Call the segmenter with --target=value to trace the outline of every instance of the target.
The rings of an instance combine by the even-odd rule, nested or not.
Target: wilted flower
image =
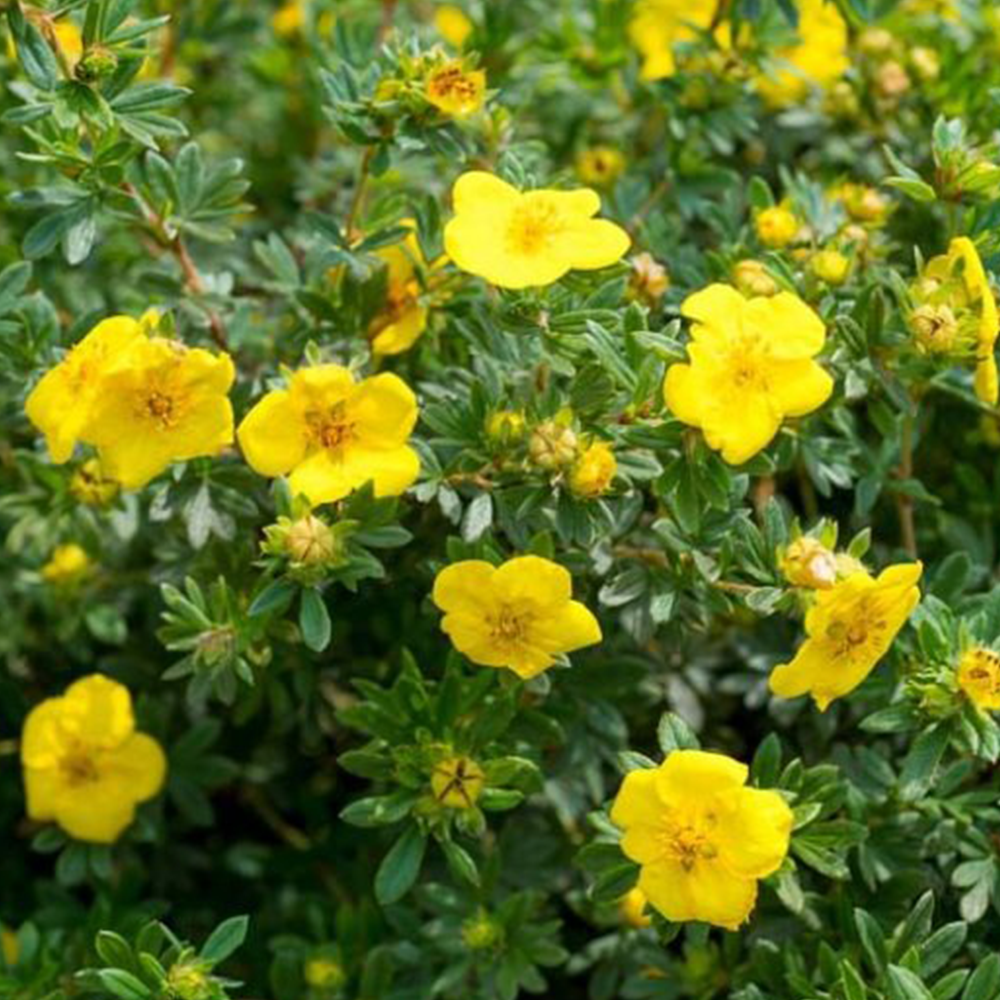
[[[644,251],[630,258],[631,272],[629,286],[629,292],[631,296],[651,306],[655,306],[670,288],[670,279],[668,270],[648,252]]]
[[[993,710],[1000,709],[1000,654],[989,648],[978,646],[966,650],[961,657],[957,673],[957,681],[960,688],[974,705],[980,710]]]
[[[733,283],[742,294],[748,297],[767,297],[777,294],[781,287],[771,276],[763,262],[751,259],[740,260],[734,267],[732,277]]]
[[[780,566],[781,572],[791,585],[816,589],[828,589],[834,585],[838,574],[837,559],[835,553],[824,545],[819,539],[805,535],[790,543],[781,555]]]
[[[590,498],[599,496],[609,490],[617,472],[617,463],[611,444],[599,440],[589,445],[577,459],[570,472],[569,480],[572,491],[579,496]]]

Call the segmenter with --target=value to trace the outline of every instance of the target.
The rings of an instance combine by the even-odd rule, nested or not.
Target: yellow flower
[[[77,583],[89,574],[92,568],[91,561],[86,552],[78,545],[72,543],[56,547],[49,560],[41,570],[41,575],[45,581],[56,586],[65,587]]]
[[[60,48],[70,66],[74,68],[82,56],[84,51],[82,32],[72,20],[66,19],[55,22],[53,26],[55,37]]]
[[[132,343],[143,336],[143,328],[140,322],[128,316],[115,316],[101,322],[70,350],[65,359],[46,373],[28,397],[25,406],[28,419],[45,437],[52,460],[60,465],[68,460],[89,421],[93,405],[100,394],[102,380],[108,368],[118,363]]]
[[[810,268],[815,276],[827,284],[833,286],[839,286],[847,280],[851,267],[850,259],[838,251],[831,249],[826,249],[815,254],[810,262]]]
[[[931,352],[971,353],[975,359],[974,389],[978,398],[989,405],[996,405],[998,397],[998,374],[994,350],[1000,327],[996,302],[976,247],[968,237],[957,237],[950,242],[947,254],[937,256],[928,261],[913,290],[917,306],[910,317],[911,326],[922,349]]]
[[[434,23],[437,30],[445,40],[454,48],[461,49],[474,29],[474,25],[461,8],[453,4],[442,4],[436,8],[434,15]]]
[[[5,927],[0,926],[0,954],[6,966],[11,967],[15,965],[17,961],[19,952],[19,947],[17,935],[12,931]]]
[[[425,94],[428,102],[445,114],[455,117],[465,117],[481,109],[484,103],[486,87],[486,76],[482,70],[471,70],[466,68],[461,60],[454,60],[432,70],[427,77],[425,83]]]
[[[375,254],[386,264],[387,274],[386,303],[370,324],[368,332],[375,355],[393,355],[409,350],[426,329],[429,309],[421,300],[422,288],[418,276],[420,272],[433,270],[445,263],[446,258],[439,259],[429,268],[422,256],[412,221],[407,219],[400,222],[412,230],[403,242],[378,250]]]
[[[626,164],[624,155],[618,150],[607,146],[598,146],[580,151],[576,159],[577,174],[584,183],[600,187],[612,185],[623,172]]]
[[[694,750],[674,750],[658,768],[632,770],[626,777],[611,809],[611,820],[625,831],[620,844],[625,855],[640,865],[638,888],[666,919],[676,922],[694,920],[734,929],[748,919],[757,898],[757,881],[777,871],[787,854],[793,821],[793,812],[777,792],[745,787],[749,769],[743,764],[724,755]]]
[[[444,806],[459,809],[470,809],[477,801],[485,785],[485,775],[481,767],[471,758],[459,756],[443,759],[436,764],[431,776],[431,788],[435,799]]]
[[[785,578],[794,586],[816,589],[828,589],[835,584],[838,570],[836,555],[816,538],[804,535],[789,544],[783,553],[780,562],[780,569]]]
[[[625,231],[610,221],[592,218],[600,209],[600,197],[592,190],[559,191],[544,189],[521,192],[491,174],[474,170],[461,175],[453,189],[455,216],[445,227],[445,249],[459,268],[502,287],[516,289],[552,284],[574,268],[588,270],[606,267],[618,261],[629,249],[630,239]]]
[[[785,207],[780,205],[770,207],[760,211],[755,215],[754,222],[755,231],[760,241],[768,248],[777,249],[783,248],[793,241],[800,227],[794,213]]]
[[[526,680],[553,666],[557,656],[600,642],[602,637],[597,620],[582,603],[572,600],[572,579],[566,568],[538,556],[523,556],[509,560],[498,568],[484,561],[472,560],[452,564],[437,574],[433,591],[433,601],[445,614],[441,624],[457,650],[474,663],[497,668],[507,667]]]
[[[834,700],[847,694],[862,683],[886,653],[920,599],[917,583],[922,573],[920,562],[890,566],[875,579],[863,570],[852,573],[828,590],[820,592],[805,621],[806,639],[791,662],[777,666],[770,676],[770,690],[781,698],[791,698],[810,693],[821,712]]]
[[[675,45],[697,41],[711,26],[718,7],[717,0],[639,0],[629,26],[629,37],[643,58],[641,79],[656,80],[671,76],[676,72]]]
[[[769,75],[758,77],[757,88],[768,103],[776,107],[787,107],[803,100],[811,87],[827,88],[841,78],[849,67],[847,26],[835,3],[824,0],[801,0],[799,6],[798,43],[776,50],[773,70]]]
[[[597,497],[609,489],[617,472],[617,462],[610,444],[600,441],[592,444],[579,456],[570,473],[570,486],[573,492],[582,497]]]
[[[289,485],[294,495],[304,494],[313,505],[338,501],[371,480],[377,497],[395,496],[404,492],[419,477],[419,456],[407,443],[418,416],[416,399],[411,389],[397,376],[385,373],[357,382],[349,370],[333,363],[297,370],[286,389],[270,392],[252,408],[238,427],[238,439],[248,464],[261,475],[273,477],[289,474]]]
[[[786,417],[804,416],[824,404],[833,390],[833,380],[813,358],[824,346],[825,329],[819,317],[796,296],[786,292],[770,297],[745,298],[728,285],[715,284],[687,298],[682,305],[682,314],[695,321],[688,347],[690,363],[671,365],[664,384],[666,404],[680,421],[702,429],[709,447],[720,451],[727,462],[735,465],[746,461],[768,445]]]
[[[335,959],[327,956],[312,957],[305,963],[304,976],[307,985],[314,989],[325,990],[333,990],[343,986],[346,981],[346,975],[342,964]]]
[[[641,929],[650,926],[652,921],[645,911],[648,901],[642,890],[635,886],[622,897],[618,904],[622,919],[630,926],[637,929]]]
[[[981,710],[993,710],[1000,709],[1000,655],[993,650],[983,647],[975,647],[967,650],[963,655],[960,661],[957,674],[957,681],[960,688],[974,705]]]
[[[308,6],[307,0],[289,0],[272,15],[272,27],[276,34],[287,37],[301,32],[305,27],[307,22]]]
[[[520,440],[524,435],[526,423],[523,412],[512,410],[499,410],[492,413],[486,420],[485,429],[487,437],[497,444],[508,445]]]
[[[88,422],[79,436],[97,448],[104,470],[128,489],[142,487],[174,462],[215,455],[233,441],[233,411],[227,395],[235,376],[233,362],[227,354],[215,355],[201,348],[188,348],[177,342],[157,337],[134,340],[118,364],[103,374],[98,397],[91,405]]]
[[[148,735],[136,732],[130,693],[124,686],[96,673],[73,683],[61,697],[48,698],[29,713],[23,730],[21,751],[29,818],[40,822],[54,821],[74,839],[99,843],[113,843],[133,821],[136,805],[154,797],[162,787],[166,771],[166,759],[158,743]]]

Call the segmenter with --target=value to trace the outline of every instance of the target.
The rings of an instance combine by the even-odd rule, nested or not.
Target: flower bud
[[[650,306],[656,305],[670,287],[669,273],[666,268],[647,252],[642,252],[630,259],[631,271],[628,291],[631,298],[641,301]]]
[[[910,54],[910,61],[918,77],[925,81],[931,81],[937,79],[940,74],[940,58],[934,50],[924,47],[915,47]]]
[[[778,293],[779,287],[777,283],[770,275],[762,262],[751,259],[740,260],[734,267],[732,274],[733,281],[738,290],[747,297],[769,297]]]
[[[814,255],[810,263],[810,267],[814,275],[822,281],[831,286],[838,286],[844,283],[849,275],[851,266],[850,259],[836,250],[829,249],[821,251]]]
[[[56,587],[72,587],[91,574],[93,568],[91,560],[83,548],[75,543],[58,546],[54,549],[48,562],[42,567],[41,576],[48,583]]]
[[[955,348],[959,331],[958,322],[952,309],[946,305],[925,304],[915,309],[910,318],[910,324],[920,348],[927,353],[947,353]]]
[[[477,914],[464,922],[461,931],[462,940],[469,949],[477,951],[489,949],[500,942],[503,937],[503,929],[485,910],[480,910]]]
[[[787,546],[780,560],[780,569],[787,580],[794,586],[816,589],[828,589],[835,584],[837,577],[837,563],[835,554],[817,539],[810,536],[802,536]]]
[[[892,33],[882,28],[870,28],[861,32],[858,38],[858,47],[860,51],[868,55],[883,55],[892,50],[894,41]]]
[[[534,429],[529,442],[529,454],[533,463],[543,469],[551,470],[570,465],[575,460],[578,450],[578,439],[572,428],[556,420],[550,420],[544,422]]]
[[[304,967],[304,978],[307,985],[314,989],[321,990],[334,990],[344,985],[346,981],[346,975],[343,967],[340,962],[328,956],[319,956],[308,959]]]
[[[650,926],[653,920],[646,914],[647,897],[643,891],[636,886],[627,892],[619,901],[619,910],[622,920],[631,927],[640,929]]]
[[[174,1000],[215,1000],[217,992],[208,971],[206,963],[195,960],[182,960],[171,966],[167,975],[167,996]]]
[[[75,75],[79,80],[89,83],[106,79],[114,73],[118,66],[118,56],[112,51],[104,47],[95,46],[85,52],[75,68]]]
[[[874,81],[876,90],[882,97],[890,99],[899,98],[910,89],[911,83],[909,76],[903,66],[895,60],[891,60],[880,66],[875,75]]]
[[[468,809],[474,806],[484,788],[485,775],[481,767],[469,757],[456,756],[443,759],[436,764],[431,776],[431,789],[435,799],[443,806],[456,809]]]
[[[70,483],[70,493],[81,503],[96,507],[105,507],[114,501],[120,490],[120,484],[115,480],[105,476],[99,459],[93,458],[83,463],[75,472]]]
[[[626,164],[624,155],[617,149],[606,146],[597,146],[580,152],[576,159],[576,170],[581,182],[598,187],[611,186],[624,171]]]
[[[754,221],[755,231],[760,241],[766,246],[773,249],[778,249],[786,246],[792,242],[798,232],[799,224],[794,214],[787,208],[780,206],[772,206],[757,213]]]
[[[511,410],[501,410],[493,412],[488,418],[485,427],[487,437],[496,444],[507,445],[514,443],[523,437],[525,429],[525,419],[522,412]]]
[[[334,531],[323,521],[311,513],[291,523],[288,529],[286,539],[286,546],[288,554],[294,562],[309,565],[326,563],[335,557],[338,551],[338,544]]]
[[[605,442],[595,442],[587,447],[585,451],[580,455],[571,469],[569,482],[572,490],[576,495],[586,498],[597,497],[608,490],[617,472],[617,462],[611,446]]]

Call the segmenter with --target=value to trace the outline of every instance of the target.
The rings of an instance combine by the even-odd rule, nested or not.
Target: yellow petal
[[[768,365],[767,374],[769,389],[774,400],[785,415],[794,417],[803,416],[821,407],[831,396],[834,385],[832,377],[817,363],[809,359],[773,361]]]
[[[796,359],[812,357],[823,348],[826,334],[825,326],[817,314],[797,296],[787,292],[781,292],[775,296],[751,299],[747,304],[744,316],[746,327],[760,332],[766,338],[771,356],[783,359]]]
[[[44,435],[52,461],[57,464],[62,464],[71,458],[77,441],[89,415],[89,403],[84,404],[74,398],[64,370],[58,366],[45,374],[29,395],[25,404],[25,412],[32,424]]]
[[[475,212],[484,206],[506,205],[515,202],[520,194],[516,189],[493,174],[482,171],[471,171],[460,175],[452,190],[453,206],[456,214]]]
[[[122,797],[129,797],[136,802],[143,802],[156,796],[163,786],[167,768],[167,762],[163,750],[155,739],[144,733],[135,733],[119,747],[109,752],[104,766],[108,769],[109,775],[121,784]]]
[[[682,315],[712,330],[722,330],[741,324],[743,312],[747,305],[747,300],[732,286],[720,283],[715,283],[687,297],[681,305]],[[697,337],[697,329],[692,333]]]
[[[572,268],[586,270],[598,269],[609,266],[620,260],[628,251],[631,244],[631,238],[625,230],[612,222],[602,219],[590,219],[581,225],[573,227],[562,239],[568,244],[564,252],[568,254]]]
[[[499,600],[509,603],[529,603],[540,612],[544,609],[557,610],[572,598],[572,577],[565,568],[556,563],[538,556],[530,555],[510,559],[497,569],[493,584]]]
[[[405,445],[394,447],[367,447],[360,443],[345,449],[343,458],[344,472],[353,484],[352,488],[359,488],[369,481],[373,481],[375,497],[387,497],[401,495],[416,481],[420,473],[420,460],[415,450]]]
[[[447,566],[438,573],[434,582],[432,600],[439,609],[446,612],[462,612],[472,615],[483,614],[494,605],[493,592],[493,581],[496,570],[490,563],[479,560],[465,560]]]
[[[741,788],[731,797],[731,808],[719,810],[719,822],[714,841],[727,868],[740,878],[765,878],[779,868],[788,852],[790,836],[794,819],[792,811],[783,798],[775,791],[752,788]]]
[[[602,642],[602,633],[597,619],[584,604],[576,601],[569,601],[559,609],[543,617],[531,626],[529,641],[552,653],[566,653]]]
[[[662,810],[663,803],[659,796],[657,779],[658,769],[646,768],[638,768],[626,774],[611,809],[610,818],[618,827],[626,829],[636,824],[652,821]]]
[[[289,487],[293,496],[304,495],[312,505],[317,505],[334,502],[347,496],[359,485],[342,462],[335,462],[325,450],[314,453],[294,468],[289,477]]]
[[[67,688],[61,700],[61,727],[83,740],[88,746],[110,748],[118,747],[134,733],[135,723],[130,692],[126,687],[103,675],[93,674],[76,681]]]
[[[652,906],[668,920],[676,922],[695,920],[734,930],[747,920],[756,902],[757,884],[755,880],[735,877],[722,866],[699,860],[690,870],[675,862],[663,862],[642,867],[638,884]]]
[[[328,409],[348,398],[351,394],[355,385],[354,378],[349,369],[335,364],[325,364],[298,369],[289,382],[289,390],[293,403],[303,412],[313,409]]]
[[[749,391],[732,391],[728,397],[718,400],[716,407],[705,414],[701,425],[709,446],[720,451],[725,461],[732,465],[740,465],[762,451],[773,439],[781,426],[781,416],[764,393]]]
[[[98,780],[76,788],[67,789],[58,799],[54,818],[67,834],[78,840],[95,843],[114,843],[135,818],[135,800],[124,792],[118,782]]]
[[[307,444],[307,429],[300,411],[294,404],[288,391],[280,390],[268,393],[246,415],[238,428],[237,435],[242,452],[248,464],[258,473],[264,476],[274,477],[286,474],[304,460]]]
[[[64,785],[56,768],[41,768],[25,767],[24,777],[26,800],[26,812],[29,818],[38,822],[47,822],[55,819]]]
[[[21,759],[26,768],[54,768],[58,763],[64,740],[64,735],[60,725],[63,715],[63,697],[54,697],[42,701],[29,712],[22,729],[21,746]]]
[[[529,192],[527,196],[537,195],[550,202],[559,214],[570,218],[577,217],[581,220],[586,220],[597,214],[601,206],[600,195],[592,189],[584,188],[566,191],[544,189],[537,192]]]
[[[687,801],[734,790],[745,784],[748,774],[747,765],[722,754],[690,749],[674,750],[655,772],[658,794],[663,802]]]
[[[355,432],[361,445],[380,448],[390,445],[401,445],[408,439],[416,423],[418,414],[416,397],[411,389],[397,375],[385,373],[367,379],[360,384],[350,398],[348,405],[350,417],[355,423]]]
[[[401,353],[411,348],[427,327],[428,310],[424,307],[416,305],[407,309],[399,319],[383,327],[372,340],[372,350],[377,355],[393,355]]]

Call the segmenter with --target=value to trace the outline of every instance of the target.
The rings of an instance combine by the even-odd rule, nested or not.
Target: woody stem
[[[912,559],[917,557],[914,510],[912,497],[899,490],[896,496],[897,508],[903,548]],[[914,416],[913,409],[908,409],[903,415],[900,436],[900,460],[897,473],[902,482],[913,478],[913,444]]]

